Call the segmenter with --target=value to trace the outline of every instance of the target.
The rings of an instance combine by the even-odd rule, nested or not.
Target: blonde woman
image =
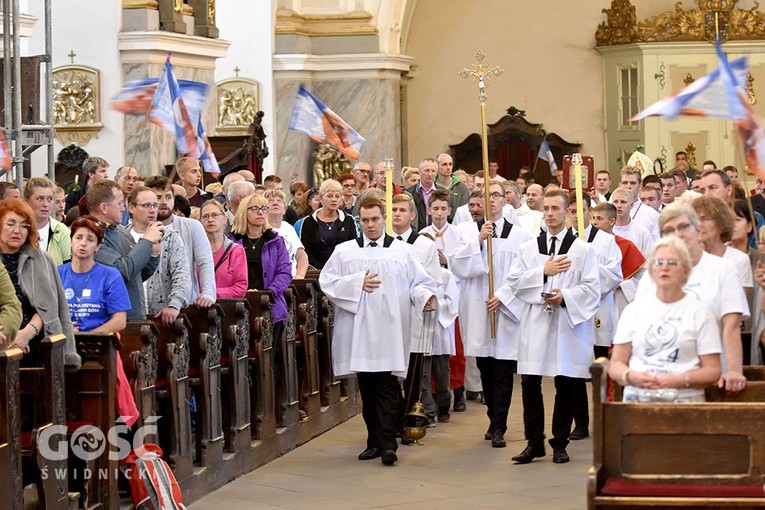
[[[321,269],[329,258],[336,246],[345,241],[357,238],[357,233],[354,219],[339,208],[343,204],[342,193],[342,186],[338,181],[330,179],[323,182],[318,190],[322,207],[306,218],[303,223],[301,233],[301,239],[309,258],[309,264],[315,268]]]
[[[408,188],[414,186],[419,183],[420,179],[420,173],[418,167],[403,167],[401,170],[402,181],[405,188]]]

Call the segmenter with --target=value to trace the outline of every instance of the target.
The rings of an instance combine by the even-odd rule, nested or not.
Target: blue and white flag
[[[200,115],[197,125],[197,143],[200,154],[200,160],[205,172],[215,174],[220,174],[220,169],[215,155],[213,151],[202,122],[201,116]]]
[[[298,90],[289,124],[289,129],[302,132],[310,136],[316,143],[332,145],[343,154],[352,159],[358,160],[365,139],[347,123],[311,93],[301,84]]]
[[[198,121],[201,106],[190,113],[185,102],[168,56],[161,76],[158,83],[156,92],[152,100],[153,109],[149,115],[151,119],[168,131],[175,133],[176,137],[176,145],[178,153],[198,159],[200,154],[197,144],[197,131],[194,127],[193,119]],[[191,113],[196,113],[193,118]]]
[[[551,174],[554,176],[558,168],[553,155],[545,136],[543,139],[538,152],[538,159],[541,159],[547,162],[549,166]]]

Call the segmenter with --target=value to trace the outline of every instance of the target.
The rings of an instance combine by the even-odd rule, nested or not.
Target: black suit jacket
[[[765,198],[759,193],[754,194],[756,195],[751,196],[750,201],[751,199],[751,204],[754,211],[759,212],[765,218]]]

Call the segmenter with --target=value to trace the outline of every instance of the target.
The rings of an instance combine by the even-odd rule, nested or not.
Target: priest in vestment
[[[565,228],[565,215],[569,202],[568,194],[561,189],[547,191],[543,200],[543,211],[548,229],[547,233],[523,243],[507,277],[514,294],[526,303],[521,322],[525,327],[521,328],[518,352],[518,371],[522,376],[522,396],[524,408],[524,430],[528,445],[523,452],[511,459],[522,465],[546,454],[544,446],[544,406],[542,392],[542,376],[554,376],[556,392],[552,424],[553,437],[550,441],[554,463],[565,463],[570,460],[565,449],[568,444],[573,419],[574,395],[584,385],[594,358],[593,351],[595,334],[594,317],[600,304],[600,287],[597,261],[589,245],[575,236]]]
[[[320,273],[319,282],[322,290],[335,306],[335,319],[332,344],[333,370],[336,377],[356,375],[362,400],[362,415],[368,431],[367,447],[359,456],[359,460],[370,460],[380,456],[384,465],[392,465],[398,460],[396,435],[401,395],[399,379],[406,376],[411,334],[411,310],[420,314],[425,307],[433,308],[435,304],[436,285],[416,259],[410,245],[385,235],[384,203],[373,195],[360,199],[358,204],[362,233],[360,238],[339,244]]]

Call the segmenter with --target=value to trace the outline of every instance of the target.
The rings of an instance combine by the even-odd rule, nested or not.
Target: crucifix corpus
[[[484,197],[485,221],[490,221],[490,178],[488,168],[488,145],[485,106],[487,97],[485,91],[486,83],[492,75],[499,76],[503,71],[499,66],[491,67],[484,63],[485,54],[480,50],[475,54],[476,62],[469,69],[463,68],[458,72],[464,78],[472,77],[478,83],[479,91],[478,97],[480,106],[481,124],[482,158],[484,181]],[[492,240],[490,236],[487,240],[487,251],[489,295],[489,299],[494,298],[494,281]],[[495,312],[490,312],[490,331],[492,339],[496,338],[496,327]]]

